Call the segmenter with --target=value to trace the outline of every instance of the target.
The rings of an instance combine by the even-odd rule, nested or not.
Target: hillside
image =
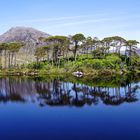
[[[0,35],[0,42],[16,42],[14,41],[25,42],[26,44],[26,48],[24,48],[28,50],[32,49],[31,50],[35,48],[40,43],[39,40],[40,37],[48,37],[49,35],[49,34],[42,32],[33,28],[25,27],[16,27],[12,28],[2,35]]]
[[[39,41],[39,38],[42,37],[46,37],[50,36],[50,35],[41,31],[37,30],[33,28],[27,27],[14,27],[10,29],[6,32],[4,34],[0,35],[0,42],[16,42],[14,41],[24,42],[26,44],[25,47],[22,48],[19,52],[18,59],[22,61],[24,58],[25,62],[28,61],[33,60],[34,58],[33,53],[34,55],[34,51],[38,46],[42,45],[42,42]]]

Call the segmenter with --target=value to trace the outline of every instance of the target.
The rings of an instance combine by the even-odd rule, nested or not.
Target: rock
[[[75,72],[73,72],[73,75],[77,77],[83,77],[84,73],[83,73],[79,71]]]

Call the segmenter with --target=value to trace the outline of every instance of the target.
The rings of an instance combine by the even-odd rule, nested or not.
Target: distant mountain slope
[[[39,40],[40,37],[46,37],[50,36],[49,34],[42,32],[33,28],[25,27],[16,27],[12,28],[2,35],[0,35],[0,42],[13,42],[18,41],[25,42],[26,44],[26,49],[34,49],[34,47],[35,47],[40,43]]]
[[[42,42],[40,42],[39,38],[42,37],[46,37],[50,36],[50,35],[41,31],[37,30],[33,28],[27,27],[15,27],[13,28],[12,28],[5,33],[1,35],[0,36],[0,42],[17,42],[15,41],[24,42],[25,44],[25,46],[19,51],[19,55],[20,54],[18,58],[22,61],[24,59],[26,62],[31,60],[33,61],[35,59],[33,54],[34,54],[35,49],[39,46],[43,45]]]

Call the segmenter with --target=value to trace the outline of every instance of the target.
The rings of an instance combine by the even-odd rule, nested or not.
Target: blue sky
[[[43,31],[53,35],[68,35],[78,33],[83,33],[87,36],[96,36],[100,38],[104,37],[109,36],[119,35],[124,37],[127,39],[136,39],[140,41],[140,0],[1,0],[0,5],[0,18],[1,16],[0,25],[0,35],[6,31],[10,28],[16,26],[23,26],[32,27]]]

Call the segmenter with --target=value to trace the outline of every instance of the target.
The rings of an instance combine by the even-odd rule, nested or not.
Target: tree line
[[[121,55],[121,49],[125,47],[124,52],[124,56],[129,59],[129,63],[131,66],[131,58],[133,55],[137,55],[138,49],[139,51],[137,44],[138,46],[139,42],[135,40],[127,40],[119,36],[107,37],[102,40],[100,40],[96,37],[94,38],[90,37],[86,37],[82,34],[75,34],[75,35],[67,37],[65,36],[51,36],[47,38],[40,38],[40,40],[47,43],[47,45],[46,46],[42,46],[36,49],[35,54],[37,61],[38,62],[46,59],[47,57],[47,60],[52,62],[52,64],[59,65],[60,63],[60,61],[63,57],[63,60],[68,60],[70,56],[72,56],[73,53],[73,61],[77,61],[77,55],[80,54],[86,54],[88,59],[89,54],[92,54],[93,58],[104,58],[107,54],[112,53],[113,53],[119,56]]]
[[[85,54],[87,58],[91,55],[92,55],[93,59],[97,59],[104,58],[110,53],[113,53],[119,56],[121,55],[121,49],[125,47],[124,54],[125,58],[129,58],[129,63],[131,66],[131,58],[133,55],[137,55],[138,47],[136,46],[140,43],[139,42],[135,40],[127,40],[119,36],[107,37],[101,40],[96,37],[94,38],[90,37],[86,37],[82,34],[81,33],[71,36],[67,36],[69,37],[63,36],[51,36],[47,38],[40,37],[39,39],[40,41],[45,43],[46,45],[38,47],[35,51],[34,55],[36,58],[36,62],[38,63],[41,61],[47,61],[51,63],[51,65],[60,66],[60,65],[62,58],[65,64],[70,58],[71,60],[76,62],[77,60],[77,56],[81,54]],[[0,43],[0,64],[3,68],[7,68],[16,67],[17,63],[17,53],[19,52],[20,48],[24,46],[24,43],[20,42],[11,42],[9,43]],[[2,64],[2,57],[4,54],[4,64]]]
[[[24,43],[18,42],[12,42],[8,43],[1,43],[0,46],[0,64],[1,68],[5,68],[5,69],[7,68],[16,67],[17,63],[17,53],[19,52],[20,48],[24,46]],[[4,54],[4,63],[3,65],[2,58]]]

